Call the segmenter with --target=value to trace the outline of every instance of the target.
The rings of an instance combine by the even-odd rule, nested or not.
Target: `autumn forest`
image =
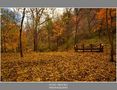
[[[91,82],[89,81],[102,82],[111,82],[116,81],[116,8],[1,8],[0,18],[1,26],[1,82],[40,82],[49,81],[74,82],[84,81]]]

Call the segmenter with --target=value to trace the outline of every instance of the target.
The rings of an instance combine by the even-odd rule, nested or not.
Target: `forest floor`
[[[96,52],[57,52],[42,52],[34,53],[36,52],[31,52],[29,53],[24,53],[24,57],[22,58],[20,58],[19,53],[2,53],[1,56],[1,73],[2,77],[1,80],[5,82],[5,81],[14,82],[31,82],[50,81],[72,81],[76,82],[81,81],[115,81],[116,79],[116,66],[115,62],[110,62],[109,59],[109,54],[106,52],[102,53]]]

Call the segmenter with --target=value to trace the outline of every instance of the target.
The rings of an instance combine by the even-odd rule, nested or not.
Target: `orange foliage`
[[[55,36],[59,36],[63,34],[64,28],[62,25],[61,21],[56,21],[55,23],[54,21],[53,27],[54,25],[54,30],[53,31],[55,35]]]
[[[102,22],[102,29],[105,29],[106,27],[106,8],[100,8],[102,9],[98,9],[100,10],[98,11],[96,16],[97,20],[101,20]],[[108,25],[110,28],[111,24],[111,19],[112,21],[112,26],[115,27],[116,27],[116,19],[115,21],[116,15],[116,9],[114,8],[108,9],[108,13],[107,11],[108,17]],[[99,30],[101,26],[100,21],[97,25],[97,30]],[[111,10],[111,15],[113,19],[113,21],[110,16],[110,12]]]

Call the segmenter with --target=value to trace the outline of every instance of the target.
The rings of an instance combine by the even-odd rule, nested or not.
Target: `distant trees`
[[[72,8],[66,8],[64,14],[63,12],[63,17],[64,29],[65,29],[64,32],[66,45],[66,50],[70,49],[69,48],[69,41],[72,34],[73,29],[72,18],[73,14],[72,16]]]
[[[52,34],[53,24],[52,19],[48,16],[50,15],[47,15],[46,20],[47,20],[46,25],[46,27],[48,35],[48,49],[51,50],[51,39],[50,39]]]
[[[12,11],[11,10],[2,8],[1,11],[2,15],[1,13],[1,51],[4,52],[5,52],[11,51],[16,52],[18,48],[19,37],[18,39],[19,35],[18,30],[19,30],[19,26],[17,24],[18,20],[19,19],[15,17],[15,13]]]
[[[44,8],[32,8],[30,9],[32,13],[31,12],[32,16],[31,14],[33,20],[33,24],[34,34],[34,51],[37,51],[38,49],[38,34],[41,21],[40,21],[44,11]]]
[[[74,44],[75,46],[78,42],[78,29],[81,17],[81,15],[79,15],[81,10],[77,8],[74,8],[75,20],[75,35]]]
[[[64,30],[65,32],[64,24],[61,18],[57,17],[57,18],[53,23],[53,29],[52,34],[53,32],[52,37],[52,42],[54,43],[53,50],[56,50],[57,51],[59,47],[60,46],[64,44],[64,42],[62,42],[64,39]]]
[[[115,25],[116,21],[115,23],[116,18],[115,20],[116,16],[116,9],[109,9],[107,8],[105,9],[101,8],[103,9],[98,9],[97,18],[97,20],[101,20],[101,24],[98,24],[97,26],[97,30],[100,30],[100,26],[102,30],[100,31],[104,30],[102,31],[105,31],[108,37],[108,39],[110,46],[110,57],[111,57],[110,61],[114,61],[113,54],[114,56],[114,42],[113,44],[114,40],[114,34],[116,31],[115,26],[116,28],[116,23]]]
[[[2,52],[9,52],[7,51],[18,52],[20,49],[21,57],[23,56],[23,51],[26,51],[31,49],[36,52],[39,51],[62,51],[72,49],[75,44],[83,42],[83,40],[90,39],[94,37],[99,34],[99,38],[101,38],[103,33],[103,35],[106,35],[106,33],[108,37],[111,50],[111,61],[113,61],[113,55],[115,44],[113,40],[115,39],[114,34],[116,31],[116,9],[112,8],[104,9],[106,8],[94,8],[96,9],[88,8],[65,8],[64,7],[62,11],[60,11],[56,8],[26,8],[19,11],[17,10],[21,8],[18,8],[15,13],[13,10],[9,9],[2,9],[2,13],[1,17],[2,19],[1,23],[2,23],[1,31],[2,35],[1,42]],[[24,22],[24,18],[25,16],[25,20]],[[19,24],[19,20],[21,21]]]

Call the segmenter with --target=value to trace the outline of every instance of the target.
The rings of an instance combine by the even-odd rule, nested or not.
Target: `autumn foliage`
[[[46,81],[72,81],[76,82],[81,81],[116,81],[116,56],[115,58],[116,50],[116,9],[114,8],[2,8],[1,11],[1,80],[5,82],[8,81],[24,82],[28,82],[35,81],[33,82]],[[76,44],[79,47],[85,45],[86,48],[90,45],[98,46],[96,45],[102,45],[102,43],[104,48],[103,52],[75,52],[74,47]],[[19,54],[22,52],[22,55]]]
[[[108,56],[108,53],[103,53],[105,54],[99,53],[83,53],[65,52],[58,52],[36,53],[33,52],[33,53],[28,54],[26,53],[24,58],[20,58],[19,54],[15,54],[11,53],[12,54],[3,54],[2,57],[2,68],[1,66],[2,72],[2,81],[13,81],[26,82],[35,81],[33,82],[46,81],[76,81],[74,82],[83,81],[115,81],[116,73],[115,67],[116,68],[114,63],[112,63],[107,60]]]

